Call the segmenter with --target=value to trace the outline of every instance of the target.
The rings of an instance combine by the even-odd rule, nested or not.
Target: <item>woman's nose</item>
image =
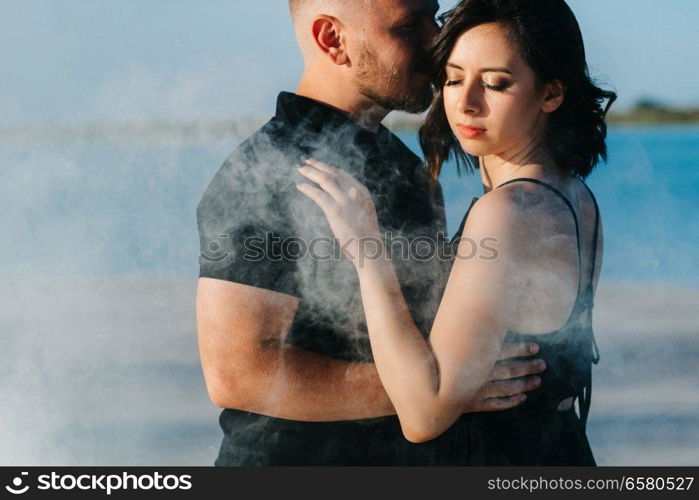
[[[466,114],[476,114],[480,113],[482,106],[483,88],[474,82],[473,84],[464,84],[458,101],[459,112],[460,111]]]

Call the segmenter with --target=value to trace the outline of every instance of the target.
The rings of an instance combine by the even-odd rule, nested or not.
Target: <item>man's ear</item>
[[[565,97],[565,86],[558,80],[546,84],[544,88],[544,100],[542,106],[542,111],[546,113],[551,113],[557,110],[563,102]]]
[[[331,59],[334,64],[341,65],[346,65],[349,61],[345,45],[342,39],[342,25],[338,19],[331,16],[321,15],[314,19],[312,27],[312,33],[314,41],[317,47],[323,54]]]

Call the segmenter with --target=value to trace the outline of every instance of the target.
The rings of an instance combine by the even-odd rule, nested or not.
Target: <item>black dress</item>
[[[577,298],[567,322],[562,328],[549,333],[532,335],[510,332],[505,336],[508,341],[536,342],[541,348],[536,357],[544,359],[547,364],[540,388],[529,393],[526,403],[510,410],[463,415],[449,431],[448,447],[441,452],[444,463],[470,465],[590,466],[596,465],[586,434],[586,424],[591,399],[591,366],[600,360],[592,329],[593,281],[599,232],[599,209],[592,193],[586,186],[595,206],[595,226],[592,244],[591,267],[586,287],[581,291],[583,270],[581,265]],[[581,263],[581,246],[578,219],[572,205],[562,193],[552,186],[536,179],[518,178],[505,183],[498,187],[521,181],[532,182],[545,187],[561,198],[571,211],[575,222],[579,262]],[[564,411],[557,409],[560,403],[570,397],[577,397],[580,415],[576,414],[575,405]],[[461,236],[467,217],[477,198],[474,199],[456,236]]]

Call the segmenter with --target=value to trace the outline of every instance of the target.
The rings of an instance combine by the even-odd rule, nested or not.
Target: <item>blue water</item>
[[[4,231],[0,237],[1,269],[20,269],[41,273],[64,272],[75,274],[117,273],[196,274],[198,248],[195,214],[196,205],[207,184],[236,142],[192,146],[139,143],[116,143],[48,144],[29,147],[4,145],[0,151],[0,170],[3,180],[0,190],[0,218]],[[606,247],[603,280],[636,282],[662,282],[699,286],[699,221],[695,215],[699,200],[699,126],[612,128],[609,138],[610,160],[594,171],[588,181],[598,198],[604,220]],[[441,180],[446,196],[449,230],[454,233],[472,196],[481,195],[479,176],[457,177],[453,166],[447,165]],[[402,138],[411,148],[418,150],[415,134],[403,133]]]

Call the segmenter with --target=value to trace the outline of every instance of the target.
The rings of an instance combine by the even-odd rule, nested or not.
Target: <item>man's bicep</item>
[[[274,339],[282,340],[287,333],[295,315],[299,302],[299,298],[269,290],[216,279],[199,278],[197,294],[197,319],[198,329],[204,329],[200,333],[217,342],[215,348],[229,351],[246,344],[264,344]]]
[[[279,221],[270,222],[259,220],[255,222],[228,217],[222,222],[214,218],[200,216],[199,225],[200,241],[199,278],[211,278],[274,291],[289,295],[299,295],[296,277],[296,259],[288,254],[288,246],[284,242],[289,238],[278,229],[286,225]]]
[[[265,166],[253,161],[243,152],[237,151],[225,162],[205,191],[197,207],[196,213],[200,247],[199,260],[199,276],[267,289],[291,295],[299,295],[296,279],[297,262],[293,255],[289,255],[287,242],[295,235],[293,221],[289,218],[288,195],[274,175],[264,175],[260,172],[275,173]]]
[[[223,392],[229,392],[233,381],[244,384],[247,377],[254,376],[255,372],[263,365],[269,349],[275,349],[283,341],[294,319],[299,302],[298,298],[277,292],[222,280],[206,278],[200,278],[197,291],[197,326],[200,354],[206,383],[213,400],[220,399]]]

